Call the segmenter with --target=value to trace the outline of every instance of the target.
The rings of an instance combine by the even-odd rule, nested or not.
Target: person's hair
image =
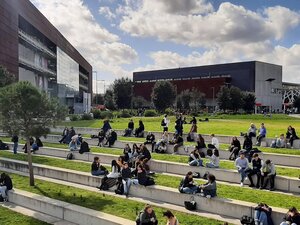
[[[298,211],[296,207],[291,207],[288,212],[292,212],[293,213],[298,214]]]
[[[232,141],[238,138],[235,136],[233,136],[232,139]]]
[[[272,161],[268,159],[267,161],[266,159],[266,164],[270,164],[271,162]]]
[[[111,165],[112,167],[117,166],[117,161],[116,160],[112,160]]]
[[[145,204],[144,211],[146,211],[150,208],[152,208],[152,206],[148,204],[146,206]]]
[[[169,115],[165,114],[165,118],[166,117]]]
[[[194,172],[190,171],[185,175],[188,176],[189,176],[193,174],[193,173]]]
[[[261,123],[262,126],[264,126],[264,123]]]
[[[212,183],[213,182],[217,179],[216,178],[213,174],[209,174],[208,177],[208,181],[209,179]]]
[[[211,133],[211,137],[214,137],[216,135],[212,134]]]
[[[129,162],[124,162],[123,164],[124,166],[129,164],[127,163]]]
[[[95,156],[94,159],[94,161],[98,161],[99,159],[99,157]]]
[[[168,218],[169,219],[174,217],[174,215],[170,210],[166,210],[168,211],[163,212],[163,216]]]
[[[214,148],[214,153],[213,154],[217,157],[219,157],[219,150],[215,149]]]
[[[2,178],[0,179],[4,179],[7,175],[4,173],[2,173],[0,177]]]
[[[259,156],[258,153],[254,153],[253,155],[253,159],[254,158]]]

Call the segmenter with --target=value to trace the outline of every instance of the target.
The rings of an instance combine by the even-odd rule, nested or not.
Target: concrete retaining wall
[[[16,189],[9,192],[9,201],[17,205],[23,206],[32,210],[44,213],[51,216],[70,222],[75,224],[86,225],[134,225],[135,222],[115,216],[104,213],[94,210],[82,207],[53,199],[21,190]]]

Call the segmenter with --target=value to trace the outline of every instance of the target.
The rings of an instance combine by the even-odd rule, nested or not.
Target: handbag
[[[240,220],[241,224],[244,225],[254,225],[255,223],[253,218],[248,216],[245,216],[244,214]]]
[[[192,211],[196,210],[197,203],[194,201],[194,197],[192,196],[191,195],[190,201],[184,201],[184,205],[186,209]]]

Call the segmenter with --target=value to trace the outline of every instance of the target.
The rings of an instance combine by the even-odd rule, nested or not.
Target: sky
[[[229,1],[213,0],[46,0],[30,0],[67,39],[89,62],[97,72],[98,88],[101,93],[115,78],[126,77],[132,78],[132,72],[137,71],[194,66],[254,60],[283,65],[283,81],[300,83],[300,0],[233,0]],[[93,78],[96,79],[96,72]]]

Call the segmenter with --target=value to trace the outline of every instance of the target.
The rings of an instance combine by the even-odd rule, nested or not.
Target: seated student
[[[198,191],[198,187],[196,183],[194,182],[193,177],[193,172],[189,171],[186,175],[182,180],[179,187],[179,191],[182,193],[190,194],[194,194]]]
[[[286,142],[284,135],[285,134],[281,134],[278,138],[275,139],[277,140],[273,140],[271,144],[271,148],[285,148]]]
[[[179,148],[179,147],[183,146],[183,141],[184,141],[182,137],[179,135],[175,135],[177,136],[175,141],[173,149],[174,153],[175,154],[176,154]]]
[[[232,139],[231,144],[229,148],[229,150],[231,153],[229,157],[229,160],[235,160],[237,158],[238,154],[241,149],[241,145],[239,140],[238,140],[236,136],[235,135]]]
[[[125,129],[125,132],[123,136],[126,137],[127,137],[131,136],[134,129],[134,123],[132,119],[129,120],[131,121],[129,121],[127,129]]]
[[[34,143],[34,139],[31,137],[29,138],[30,150],[31,148],[31,147]],[[25,143],[23,149],[24,149],[24,153],[27,153],[27,143]]]
[[[90,148],[88,143],[83,139],[82,138],[82,142],[80,146],[79,153],[82,154],[86,152],[90,152]]]
[[[241,150],[240,155],[235,161],[235,165],[238,171],[238,172],[241,176],[241,187],[245,186],[244,185],[244,181],[247,177],[247,173],[246,173],[249,167],[249,163],[247,157],[246,159],[245,154],[243,150],[242,152]]]
[[[137,167],[137,178],[132,180],[133,185],[134,184],[138,184],[146,186],[154,185],[155,183],[153,179],[147,176],[146,172],[142,164],[139,164]]]
[[[142,145],[141,149],[142,151],[141,150],[142,158],[143,159],[147,159],[149,161],[151,158],[151,153],[150,152],[145,145]]]
[[[61,141],[60,139],[59,143],[65,143],[65,139],[66,139],[69,132],[69,130],[66,126],[63,131],[61,137],[62,135]]]
[[[252,122],[248,130],[248,133],[247,133],[250,138],[252,139],[252,137],[256,137],[257,128],[256,127]]]
[[[210,148],[214,148],[219,149],[219,141],[215,136],[214,134],[211,134],[211,139],[212,137],[211,141],[211,145],[207,146]]]
[[[214,175],[212,174],[210,174],[206,177],[208,178],[208,182],[204,184],[199,186],[200,191],[201,195],[200,193],[201,196],[209,198],[217,196],[217,188],[216,179]]]
[[[38,138],[37,136],[35,141],[38,147],[43,147],[43,144],[39,137]]]
[[[293,147],[293,144],[294,140],[299,139],[299,138],[296,133],[295,128],[294,128],[291,126],[289,126],[287,130],[286,137],[288,141],[289,142],[291,147]]]
[[[196,149],[194,149],[189,156],[189,165],[192,166],[203,166],[203,161],[200,156],[199,151]]]
[[[163,212],[163,216],[167,218],[167,225],[179,225],[179,222],[172,212],[170,210],[166,210],[168,211]]]
[[[129,167],[127,162],[124,162],[121,172],[122,181],[124,188],[124,195],[128,196],[130,187],[131,185],[131,169]]]
[[[172,138],[173,139],[169,140],[169,144],[170,144],[174,145],[178,136],[178,134],[174,133]]]
[[[113,130],[111,129],[109,132],[106,144],[105,145],[109,144],[108,145],[108,147],[111,147],[113,144],[114,146],[114,144],[117,139],[117,133]]]
[[[9,150],[9,146],[3,142],[2,141],[1,139],[0,142],[0,150]]]
[[[263,203],[259,203],[257,207],[255,208],[255,212],[254,216],[255,224],[264,225],[274,225],[274,224],[271,217],[272,209],[267,204]]]
[[[106,137],[104,132],[103,129],[100,129],[99,133],[98,134],[98,145],[99,147],[103,146],[103,142],[105,138]]]
[[[0,193],[3,199],[3,201],[7,202],[8,200],[7,191],[11,190],[13,187],[12,181],[10,177],[8,177],[10,176],[4,173],[2,173],[0,177]]]
[[[30,151],[35,152],[39,150],[39,147],[36,141],[32,144],[31,149],[32,150]]]
[[[121,169],[116,160],[112,160],[111,167],[111,172],[106,176],[109,178],[118,178],[120,175],[120,169]]]
[[[69,150],[72,151],[77,151],[78,150],[77,141],[76,139],[72,139],[70,143],[69,144]]]
[[[155,135],[153,133],[149,132],[148,133],[146,137],[146,141],[144,142],[145,146],[147,144],[151,144],[152,148],[152,153],[154,151],[154,147],[156,143],[155,140]]]
[[[243,149],[247,151],[248,152],[249,150],[249,153],[251,149],[252,150],[253,145],[251,137],[247,135],[244,135]]]
[[[154,211],[150,205],[146,205],[144,209],[140,212],[139,213],[136,219],[136,224],[139,225],[156,225],[158,224],[158,220],[157,219]]]
[[[91,174],[94,176],[106,175],[108,172],[106,168],[100,164],[100,160],[99,157],[94,157],[94,160],[91,166]]]
[[[197,125],[196,123],[192,123],[192,125],[189,133],[188,134],[187,141],[192,142],[196,140],[197,140]]]
[[[258,146],[262,145],[261,144],[262,139],[266,137],[267,131],[265,126],[264,123],[262,123],[260,128],[259,131],[259,135],[257,137],[257,141],[256,145]]]
[[[275,184],[276,170],[275,166],[271,160],[266,160],[263,164],[261,170],[261,188],[259,189],[266,189],[267,186],[269,181],[270,181],[270,186],[269,190],[271,191],[275,190],[274,187]],[[265,179],[266,177],[266,181]]]
[[[132,151],[128,143],[126,144],[125,145],[123,152],[125,162],[128,162],[130,158],[131,159],[133,156],[132,155]]]
[[[135,136],[138,137],[144,137],[144,132],[145,128],[143,123],[141,119],[139,122],[139,126],[135,131]]]
[[[285,221],[280,224],[281,225],[300,225],[300,214],[296,208],[297,207],[294,207],[290,208],[285,218]]]
[[[219,164],[220,160],[219,157],[219,153],[218,149],[214,149],[212,156],[207,155],[206,157],[211,161],[207,163],[206,162],[206,167],[211,168],[219,168]]]
[[[158,153],[166,153],[167,151],[168,137],[169,137],[167,132],[166,130],[163,134],[161,139],[156,143],[155,148],[155,152]]]
[[[254,183],[253,182],[252,176],[256,175],[257,177],[256,189],[257,188],[261,187],[260,186],[261,173],[261,169],[263,162],[263,161],[259,156],[257,153],[255,153],[251,162],[252,164],[252,169],[249,170],[247,175],[249,179],[250,183],[249,187],[255,187]]]
[[[206,148],[205,140],[204,139],[201,134],[198,134],[197,143],[196,147],[199,151],[200,150],[204,148]]]

